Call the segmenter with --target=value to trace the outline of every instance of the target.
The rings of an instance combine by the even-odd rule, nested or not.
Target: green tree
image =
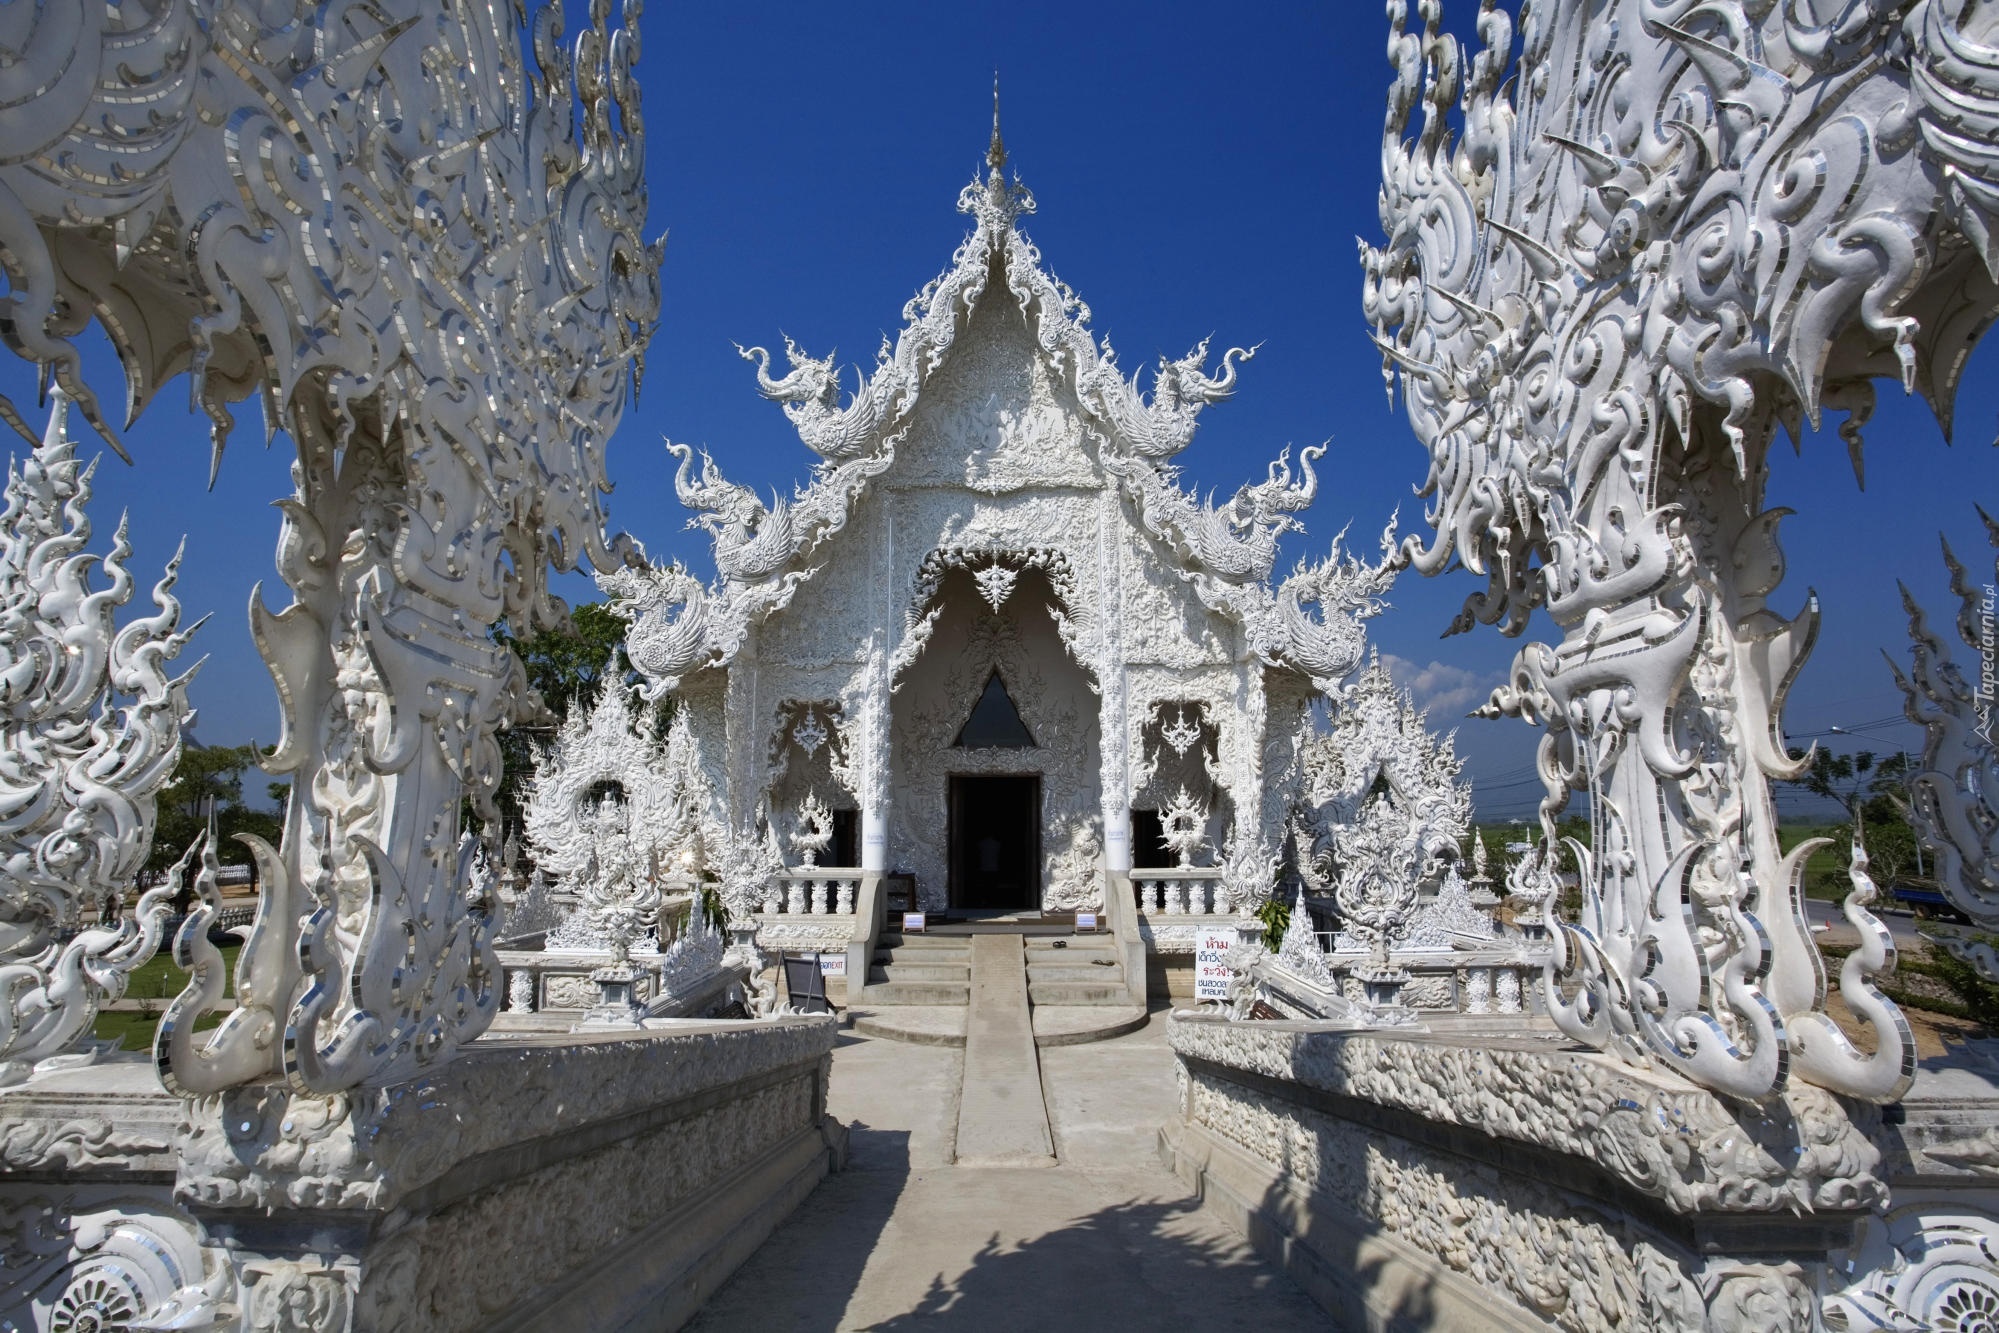
[[[1900,790],[1910,771],[1909,755],[1899,752],[1882,758],[1869,750],[1839,755],[1822,748],[1814,752],[1811,764],[1803,774],[1788,782],[1841,806],[1849,823],[1858,822],[1864,830],[1875,809],[1875,799]],[[1884,802],[1880,805],[1893,815],[1893,806]]]
[[[290,790],[288,783],[269,783],[265,791],[281,808],[277,811],[255,807],[245,802],[243,788],[244,774],[258,765],[258,749],[254,746],[204,746],[190,739],[185,742],[175,772],[158,796],[155,839],[145,869],[155,875],[171,867],[207,826],[209,809],[212,802],[218,835],[217,854],[224,864],[250,864],[250,852],[233,836],[239,833],[256,834],[275,846],[282,836],[282,805]]]
[[[1789,782],[1840,806],[1847,818],[1843,828],[1828,831],[1843,843],[1850,843],[1856,828],[1868,854],[1870,876],[1884,888],[1898,878],[1922,873],[1926,863],[1903,804],[1907,781],[1915,765],[1904,751],[1880,757],[1870,750],[1838,755],[1820,748],[1805,773]],[[1823,854],[1813,858],[1815,868],[1807,874],[1807,890],[1810,896],[1840,898],[1849,890],[1847,859],[1843,848],[1836,860]]]

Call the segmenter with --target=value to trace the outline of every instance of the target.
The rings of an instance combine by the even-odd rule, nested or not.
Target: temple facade
[[[809,483],[771,506],[678,443],[677,492],[712,538],[717,578],[705,583],[683,567],[635,564],[599,579],[631,626],[628,651],[654,699],[671,690],[697,738],[712,795],[710,854],[740,867],[735,893],[747,908],[811,801],[831,809],[830,864],[913,876],[917,903],[934,911],[1066,911],[1099,906],[1106,876],[1173,862],[1216,868],[1222,907],[1250,910],[1269,896],[1301,770],[1300,743],[1313,699],[1355,669],[1393,562],[1367,565],[1339,553],[1273,582],[1278,542],[1315,498],[1320,446],[1282,455],[1222,504],[1204,503],[1177,484],[1175,463],[1205,408],[1230,396],[1250,351],[1230,349],[1211,373],[1206,342],[1178,361],[1162,359],[1146,392],[1089,327],[1090,309],[1049,271],[1018,224],[1036,205],[1017,177],[1009,181],[996,127],[986,175],[963,190],[957,205],[975,224],[946,269],[906,306],[904,328],[844,404],[837,368],[787,342],[788,371],[777,376],[764,348],[747,349],[762,395],[781,406],[816,459]]]

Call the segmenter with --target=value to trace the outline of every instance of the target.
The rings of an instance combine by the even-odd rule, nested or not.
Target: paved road
[[[1889,910],[1876,912],[1877,917],[1887,925],[1899,949],[1917,947],[1923,943],[1918,932],[1931,924],[1919,921],[1906,911]],[[1815,926],[1825,924],[1830,925],[1832,934],[1845,933],[1850,939],[1852,932],[1837,902],[1815,899],[1807,899],[1807,919]]]
[[[1176,1328],[1282,1330],[1328,1328],[1328,1319],[1287,1277],[1261,1261],[1227,1225],[1203,1211],[1155,1157],[1156,1129],[1172,1111],[1173,1061],[1164,1044],[1164,1014],[1154,1014],[1146,1028],[1110,1042],[1041,1051],[1044,1092],[1058,1160],[1054,1168],[952,1166],[962,1053],[844,1034],[834,1057],[830,1109],[853,1127],[850,1169],[827,1180],[719,1292],[689,1327],[707,1333],[740,1329],[804,1330],[937,1328],[979,1330]]]

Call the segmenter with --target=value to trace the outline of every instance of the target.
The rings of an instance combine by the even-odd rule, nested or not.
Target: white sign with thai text
[[[1197,1002],[1227,1000],[1231,970],[1223,960],[1225,953],[1238,941],[1233,927],[1202,928],[1196,936],[1194,997]]]

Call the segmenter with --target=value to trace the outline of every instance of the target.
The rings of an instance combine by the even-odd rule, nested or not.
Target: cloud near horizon
[[[1421,666],[1391,653],[1383,653],[1382,660],[1399,686],[1409,690],[1418,708],[1429,710],[1431,723],[1448,729],[1462,719],[1470,709],[1483,703],[1496,685],[1476,672],[1434,660]]]

